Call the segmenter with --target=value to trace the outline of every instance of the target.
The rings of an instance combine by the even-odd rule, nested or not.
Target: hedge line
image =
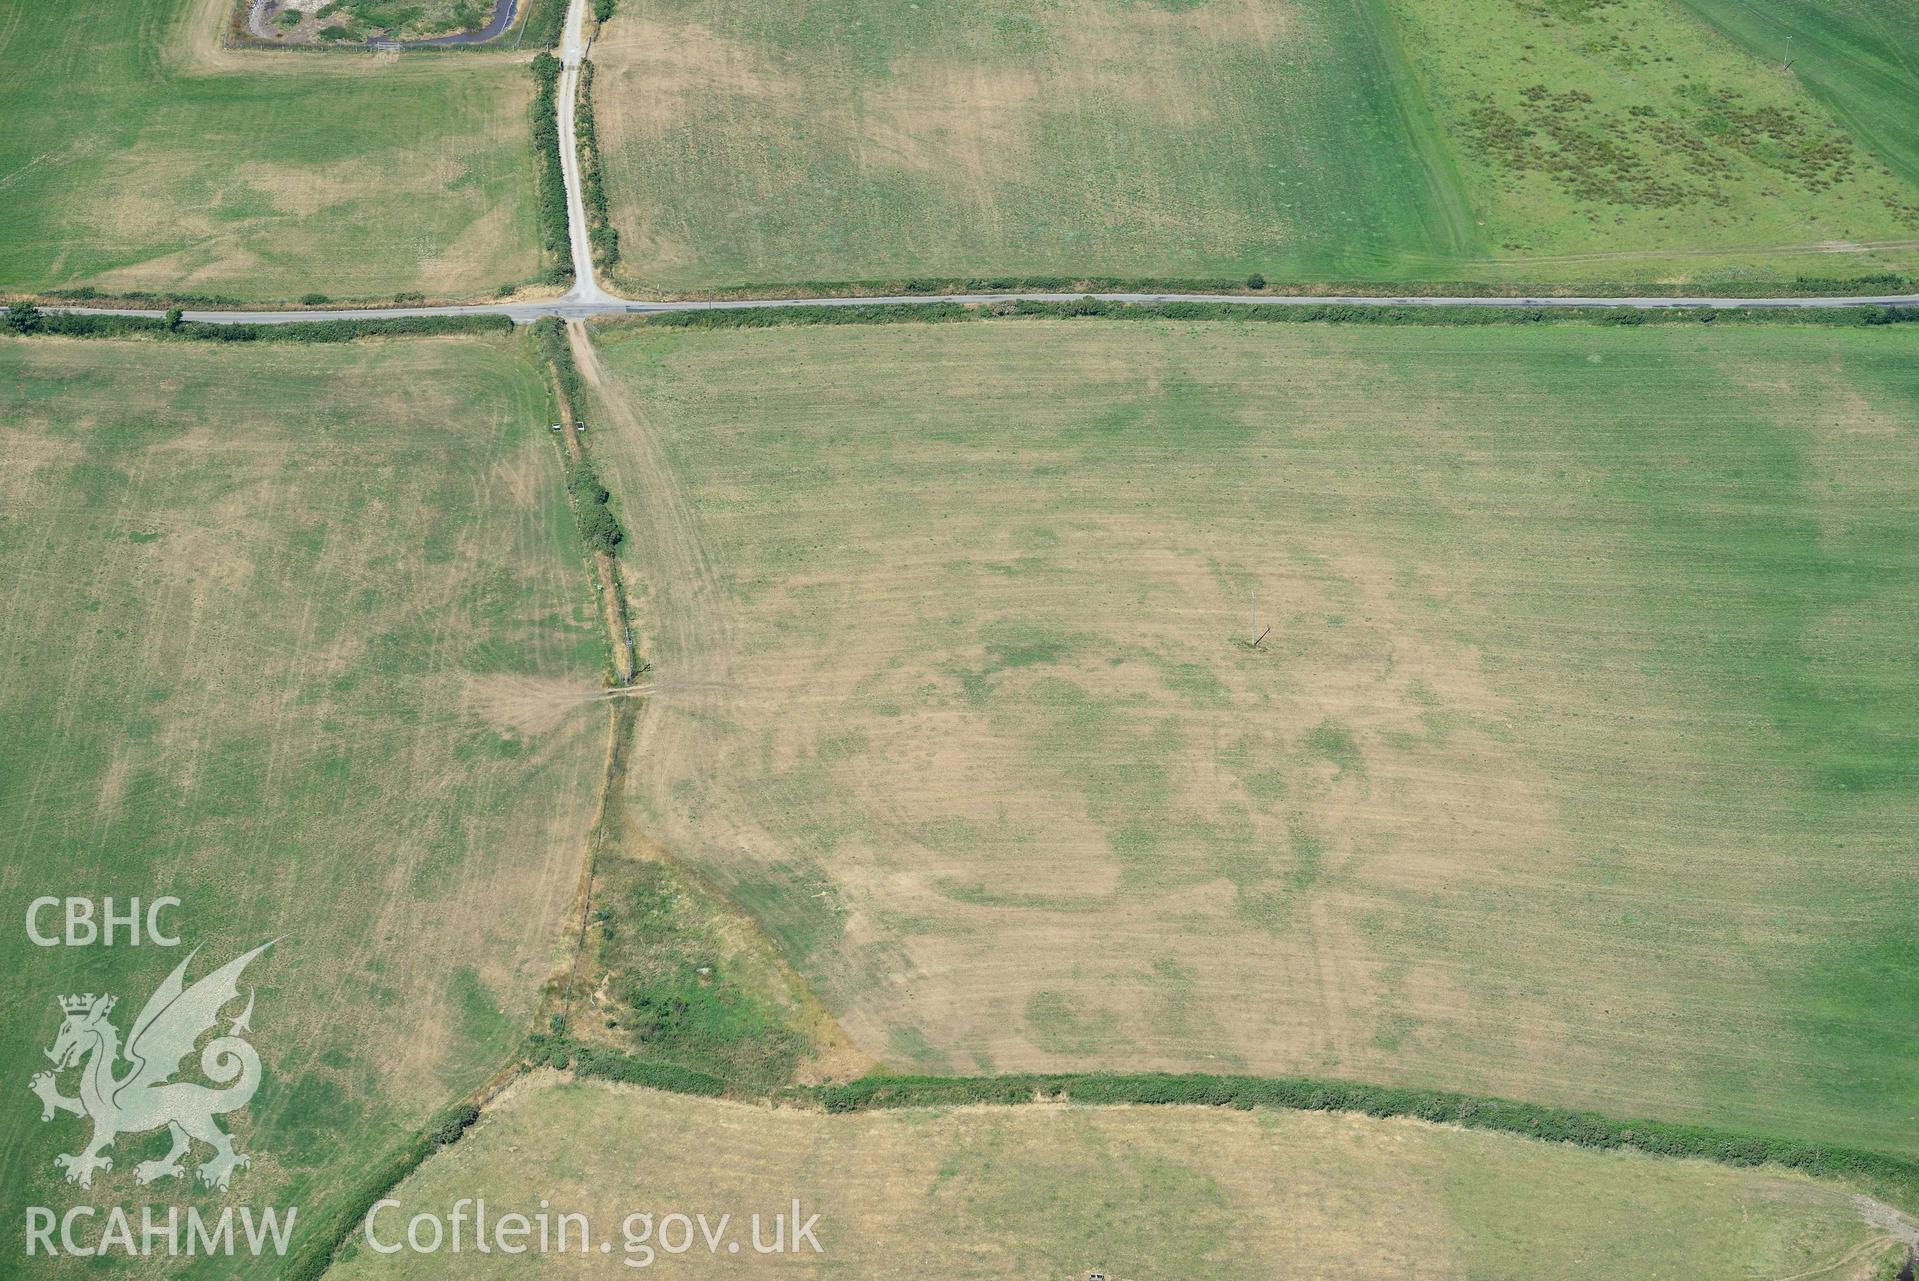
[[[480,1108],[469,1101],[448,1107],[431,1118],[425,1127],[408,1137],[399,1148],[363,1171],[338,1207],[324,1217],[312,1221],[303,1245],[294,1250],[281,1276],[281,1281],[318,1281],[330,1267],[341,1245],[359,1228],[367,1213],[435,1152],[459,1140],[480,1116]]]
[[[1718,290],[1749,297],[1791,297],[1911,293],[1919,281],[1891,272],[1849,277],[1798,276],[1790,280],[1725,282],[1702,286],[1623,281],[1553,285],[1515,285],[1454,281],[1408,282],[1353,281],[1274,283],[1250,289],[1257,275],[1248,278],[1067,276],[923,277],[859,281],[804,281],[735,285],[673,295],[698,298],[837,297],[1023,292],[1115,293],[1181,293],[1483,297],[1659,297]]]
[[[726,1092],[726,1083],[714,1075],[672,1064],[647,1061],[616,1050],[599,1047],[572,1047],[571,1060],[574,1071],[581,1076],[646,1086],[670,1092],[717,1098]]]
[[[1217,320],[1253,323],[1318,323],[1411,326],[1509,326],[1576,323],[1606,326],[1749,323],[1873,326],[1919,321],[1919,307],[1853,306],[1826,308],[1714,308],[1508,307],[1470,304],[1398,307],[1360,304],[1264,305],[1224,302],[1125,303],[1088,297],[1071,301],[1007,300],[983,304],[936,303],[812,304],[654,313],[644,323],[671,328],[702,329],[759,328],[786,325],[834,325],[943,322],[1010,316],[1070,318]]]
[[[609,271],[618,261],[618,234],[611,224],[591,99],[595,70],[592,61],[583,61],[575,116],[576,134],[581,153],[583,203],[588,222],[588,236],[594,263]]]
[[[985,313],[959,303],[918,303],[825,305],[821,304],[652,313],[646,320],[647,325],[688,329],[736,329],[799,325],[839,325],[960,321],[976,319]]]
[[[541,358],[551,363],[556,370],[565,399],[575,412],[586,402],[583,385],[566,338],[564,323],[556,317],[544,317],[532,325],[530,331],[538,346]]]
[[[562,284],[572,280],[570,240],[557,115],[557,83],[562,67],[560,60],[543,51],[529,65],[537,87],[531,107],[533,136],[536,152],[536,184],[541,246],[544,253],[555,256],[542,277],[549,283]]]
[[[609,490],[602,484],[589,458],[567,463],[565,480],[582,540],[591,551],[614,555],[625,537],[623,528],[611,508]],[[565,336],[564,326],[557,318],[545,317],[531,328],[542,357],[554,366],[567,406],[577,417],[585,403],[583,386]]]
[[[171,305],[176,304],[209,307],[239,307],[248,305],[245,301],[228,295],[198,293],[187,291],[162,291],[128,290],[105,293],[93,286],[40,291],[45,298],[75,301],[109,300],[129,303],[142,302]]]
[[[1911,1200],[1919,1200],[1919,1159],[1862,1149],[1646,1120],[1620,1120],[1597,1114],[1435,1090],[1378,1086],[1328,1080],[1187,1074],[1146,1073],[1142,1074],[1035,1074],[974,1078],[875,1076],[841,1085],[802,1087],[800,1092],[833,1113],[935,1105],[1012,1104],[1048,1100],[1093,1104],[1183,1104],[1221,1107],[1360,1112],[1374,1117],[1403,1116],[1603,1149],[1631,1149],[1659,1155],[1702,1158],[1733,1166],[1780,1165],[1814,1174],[1861,1177],[1885,1182]]]
[[[92,313],[40,313],[28,329],[9,326],[12,331],[76,337],[105,337],[148,336],[162,339],[225,342],[282,342],[333,343],[372,337],[460,334],[503,334],[513,330],[513,322],[505,315],[463,315],[303,321],[279,324],[182,321],[176,325],[155,318]]]

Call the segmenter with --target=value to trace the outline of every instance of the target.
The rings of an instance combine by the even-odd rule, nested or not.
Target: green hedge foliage
[[[565,283],[572,279],[570,240],[557,115],[557,84],[562,66],[560,60],[542,51],[529,66],[537,87],[531,107],[531,122],[536,152],[536,180],[541,249],[553,258],[544,277],[550,283]]]

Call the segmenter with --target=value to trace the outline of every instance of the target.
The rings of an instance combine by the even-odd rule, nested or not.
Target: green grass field
[[[1300,280],[1715,284],[1919,271],[1919,156],[1911,127],[1919,102],[1903,18],[1884,0],[1768,7],[1718,0],[1692,5],[1727,31],[1701,24],[1674,0],[1199,0],[1193,3],[880,3],[841,10],[689,0],[637,0],[623,5],[594,49],[603,73],[594,92],[625,279],[665,291],[767,283],[967,277],[1099,276]],[[1773,53],[1786,26],[1798,32],[1796,72],[1782,73]]]
[[[828,1116],[541,1079],[519,1089],[458,1146],[438,1155],[398,1189],[375,1229],[396,1241],[412,1213],[445,1215],[458,1197],[485,1197],[492,1215],[550,1208],[587,1214],[597,1239],[612,1239],[610,1255],[377,1255],[361,1243],[337,1269],[341,1279],[632,1276],[620,1224],[636,1210],[656,1216],[649,1269],[704,1276],[1067,1278],[1099,1269],[1114,1277],[1301,1278],[1587,1278],[1598,1281],[1816,1276],[1844,1281],[1891,1278],[1895,1246],[1849,1205],[1844,1190],[1798,1177],[1556,1146],[1405,1121],[1294,1113],[1248,1114],[1194,1109],[1027,1107]],[[794,1197],[819,1218],[820,1253],[755,1257],[749,1215],[785,1209]],[[657,1234],[665,1214],[731,1214],[740,1251],[661,1253]]]
[[[406,291],[477,298],[539,273],[532,153],[527,116],[532,87],[522,67],[495,57],[294,56],[221,50],[213,44],[229,8],[216,0],[110,0],[79,19],[66,9],[20,5],[0,18],[0,244],[0,291],[92,286],[102,291],[181,291],[256,300],[291,300],[315,292],[343,298],[376,298]]]
[[[1889,330],[1719,326],[1395,329],[1217,323],[1005,321],[706,333],[624,327],[601,330],[608,396],[595,447],[633,522],[627,567],[657,685],[639,728],[629,789],[640,827],[725,886],[811,978],[863,1049],[900,1067],[939,1072],[1163,1068],[1323,1075],[1431,1086],[1910,1152],[1919,1150],[1919,965],[1908,902],[1919,808],[1915,458],[1919,335]],[[1253,594],[1266,640],[1246,645]]]
[[[222,1198],[173,1185],[135,1186],[133,1164],[165,1149],[164,1135],[121,1138],[112,1171],[85,1193],[61,1183],[54,1155],[79,1149],[87,1124],[68,1115],[46,1125],[24,1087],[60,1025],[59,995],[111,991],[121,1032],[190,946],[201,946],[191,978],[272,937],[282,940],[247,972],[265,1081],[249,1108],[228,1121],[254,1165],[234,1179],[232,1203],[294,1205],[312,1223],[371,1162],[497,1068],[525,1032],[540,985],[557,962],[605,747],[605,718],[592,706],[605,651],[548,434],[548,393],[516,341],[500,338],[309,345],[33,340],[0,343],[0,562],[7,566],[0,635],[0,895],[6,913],[3,1077],[19,1092],[0,1121],[9,1219],[24,1205],[218,1203]],[[36,948],[22,930],[30,900],[43,895],[149,899],[175,894],[183,947]],[[9,1232],[0,1258],[16,1261],[24,1238]]]
[[[1919,184],[1919,132],[1911,124],[1919,95],[1919,9],[1903,0],[1835,0],[1817,5],[1798,3],[1755,4],[1747,0],[1680,0],[1687,9],[1736,40],[1767,64],[1792,67],[1793,75],[1886,164],[1911,184]]]
[[[1433,129],[1376,14],[1352,0],[1219,0],[1205,4],[1037,3],[1033,0],[811,7],[684,0],[626,0],[595,46],[595,99],[625,277],[658,288],[944,274],[1078,274],[1400,278],[1440,275],[1478,240]]]
[[[1805,57],[1792,75],[1694,19],[1675,0],[1384,0],[1403,29],[1413,63],[1457,156],[1493,254],[1466,269],[1475,277],[1535,281],[1603,280],[1717,283],[1914,271],[1919,262],[1919,173],[1910,121],[1919,115],[1919,84],[1887,23],[1894,5],[1865,0],[1830,5],[1704,0],[1690,8],[1724,19],[1739,31],[1772,29],[1760,11],[1800,26]]]

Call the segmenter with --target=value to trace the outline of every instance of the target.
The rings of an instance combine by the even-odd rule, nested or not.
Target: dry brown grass
[[[1861,1281],[1892,1248],[1889,1233],[1866,1223],[1840,1190],[1799,1178],[1632,1155],[1597,1153],[1404,1121],[1315,1114],[1248,1114],[1192,1109],[981,1108],[830,1117],[562,1082],[546,1073],[514,1089],[462,1143],[435,1158],[398,1189],[381,1231],[423,1210],[444,1216],[457,1197],[485,1197],[491,1216],[549,1206],[587,1214],[611,1255],[376,1257],[361,1244],[337,1271],[346,1279],[624,1275],[620,1221],[631,1212],[733,1214],[737,1238],[748,1241],[748,1215],[786,1207],[794,1197],[820,1216],[820,1255],[756,1257],[750,1249],[658,1257],[655,1267],[702,1275],[1004,1278],[1071,1277],[1098,1269],[1117,1279],[1161,1278],[1559,1278],[1632,1281],[1655,1275],[1734,1281],[1805,1276]]]
[[[509,340],[422,340],[349,346],[41,340],[1,343],[1,547],[9,572],[0,594],[0,651],[13,678],[0,702],[0,725],[24,755],[0,774],[7,901],[45,892],[180,896],[182,933],[207,962],[279,938],[258,969],[257,1041],[270,1081],[237,1129],[255,1157],[245,1188],[262,1204],[296,1186],[309,1215],[407,1127],[486,1077],[520,1039],[562,942],[561,918],[575,884],[604,741],[598,709],[549,707],[555,691],[591,685],[602,653],[581,589],[540,380]],[[134,1009],[177,959],[147,948],[51,954],[14,942],[16,1054],[37,1057],[54,993],[71,983],[117,993]],[[25,1110],[5,1138],[22,1156],[17,1195],[51,1196],[53,1137]],[[121,1160],[101,1196],[135,1196],[131,1160]]]
[[[1873,541],[1906,511],[1911,434],[1892,430],[1913,394],[1881,336],[1794,331],[1396,331],[991,322],[987,325],[673,335],[610,332],[603,360],[631,410],[596,446],[632,506],[635,615],[660,683],[641,722],[630,790],[643,826],[752,910],[871,1054],[924,1070],[1233,1069],[1401,1082],[1874,1144],[1904,1120],[1902,1045],[1872,976],[1899,972],[1871,953],[1887,936],[1912,792],[1894,781],[1863,795],[1821,781],[1833,744],[1885,742],[1901,778],[1891,722],[1817,727],[1802,707],[1905,707],[1913,695],[1878,588],[1775,611],[1811,556],[1830,582],[1900,582],[1899,552]],[[1836,671],[1848,681],[1784,715],[1770,702]],[[1274,630],[1257,651],[1244,644],[1249,592]],[[1671,435],[1643,431],[1678,396],[1694,407]],[[1853,1092],[1847,1057],[1888,1085],[1870,1104]]]

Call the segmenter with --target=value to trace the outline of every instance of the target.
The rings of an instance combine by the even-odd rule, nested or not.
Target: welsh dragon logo
[[[77,1153],[55,1157],[68,1182],[89,1188],[95,1171],[111,1172],[113,1159],[105,1153],[120,1135],[133,1136],[166,1127],[173,1145],[164,1158],[139,1162],[134,1177],[142,1185],[185,1173],[181,1161],[196,1140],[213,1148],[213,1155],[196,1167],[197,1179],[208,1187],[227,1190],[234,1171],[251,1164],[214,1119],[247,1105],[261,1082],[261,1062],[248,1040],[254,995],[224,1034],[208,1042],[200,1054],[201,1073],[222,1088],[171,1080],[202,1036],[217,1024],[222,1008],[239,997],[238,981],[245,966],[271,946],[270,942],[243,955],[187,987],[182,978],[193,957],[190,953],[144,1004],[122,1048],[119,1031],[109,1019],[117,998],[89,993],[59,999],[65,1019],[48,1056],[55,1068],[35,1074],[29,1087],[43,1102],[42,1120],[52,1120],[59,1111],[93,1120],[92,1139]],[[60,1094],[56,1075],[80,1065],[78,1097]]]

